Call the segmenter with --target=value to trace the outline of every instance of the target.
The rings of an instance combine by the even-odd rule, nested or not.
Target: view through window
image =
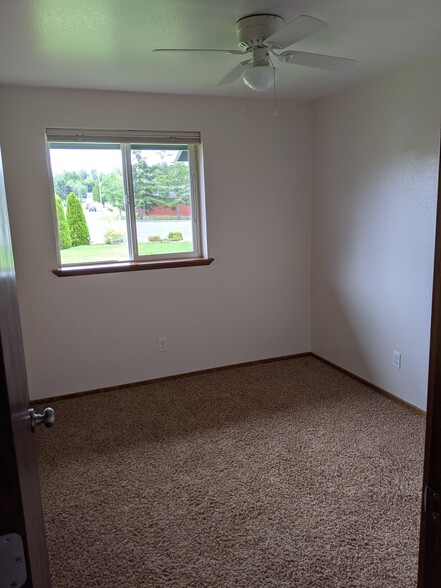
[[[196,211],[197,204],[197,166],[195,161],[195,144],[128,143],[56,141],[49,140],[50,163],[53,181],[59,250],[61,266],[74,265],[196,257],[200,255],[198,227]]]

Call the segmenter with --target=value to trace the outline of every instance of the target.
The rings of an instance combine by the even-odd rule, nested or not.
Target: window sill
[[[161,269],[200,266],[209,265],[215,260],[212,258],[190,258],[184,259],[166,261],[134,262],[133,261],[120,263],[85,265],[70,266],[53,270],[54,274],[59,277],[112,273]]]

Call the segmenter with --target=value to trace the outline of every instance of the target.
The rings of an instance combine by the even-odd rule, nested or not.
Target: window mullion
[[[188,145],[189,155],[189,162],[190,184],[191,201],[192,221],[192,226],[193,248],[197,255],[200,255],[201,249],[200,226],[199,192],[198,177],[198,167],[199,163],[197,160],[197,150],[195,145]]]
[[[136,218],[134,200],[133,179],[131,161],[131,148],[130,144],[123,143],[121,147],[122,152],[125,195],[126,214],[127,222],[128,243],[130,258],[135,261],[139,260],[137,233],[136,226]]]

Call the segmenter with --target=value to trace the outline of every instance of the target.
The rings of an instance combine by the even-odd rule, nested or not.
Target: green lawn
[[[128,258],[128,253],[127,244],[107,245],[101,243],[96,245],[86,245],[75,247],[61,251],[61,256],[62,264],[78,264],[94,262],[111,261],[126,261]],[[158,243],[139,243],[139,255],[153,255],[189,251],[193,250],[190,242],[180,241],[182,242]]]

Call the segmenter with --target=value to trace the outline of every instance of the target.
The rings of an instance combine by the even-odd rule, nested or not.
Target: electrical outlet
[[[163,352],[167,351],[167,342],[166,338],[158,338],[157,342],[158,346],[158,352]]]
[[[396,368],[400,369],[401,367],[401,353],[397,351],[393,351],[392,365]]]

